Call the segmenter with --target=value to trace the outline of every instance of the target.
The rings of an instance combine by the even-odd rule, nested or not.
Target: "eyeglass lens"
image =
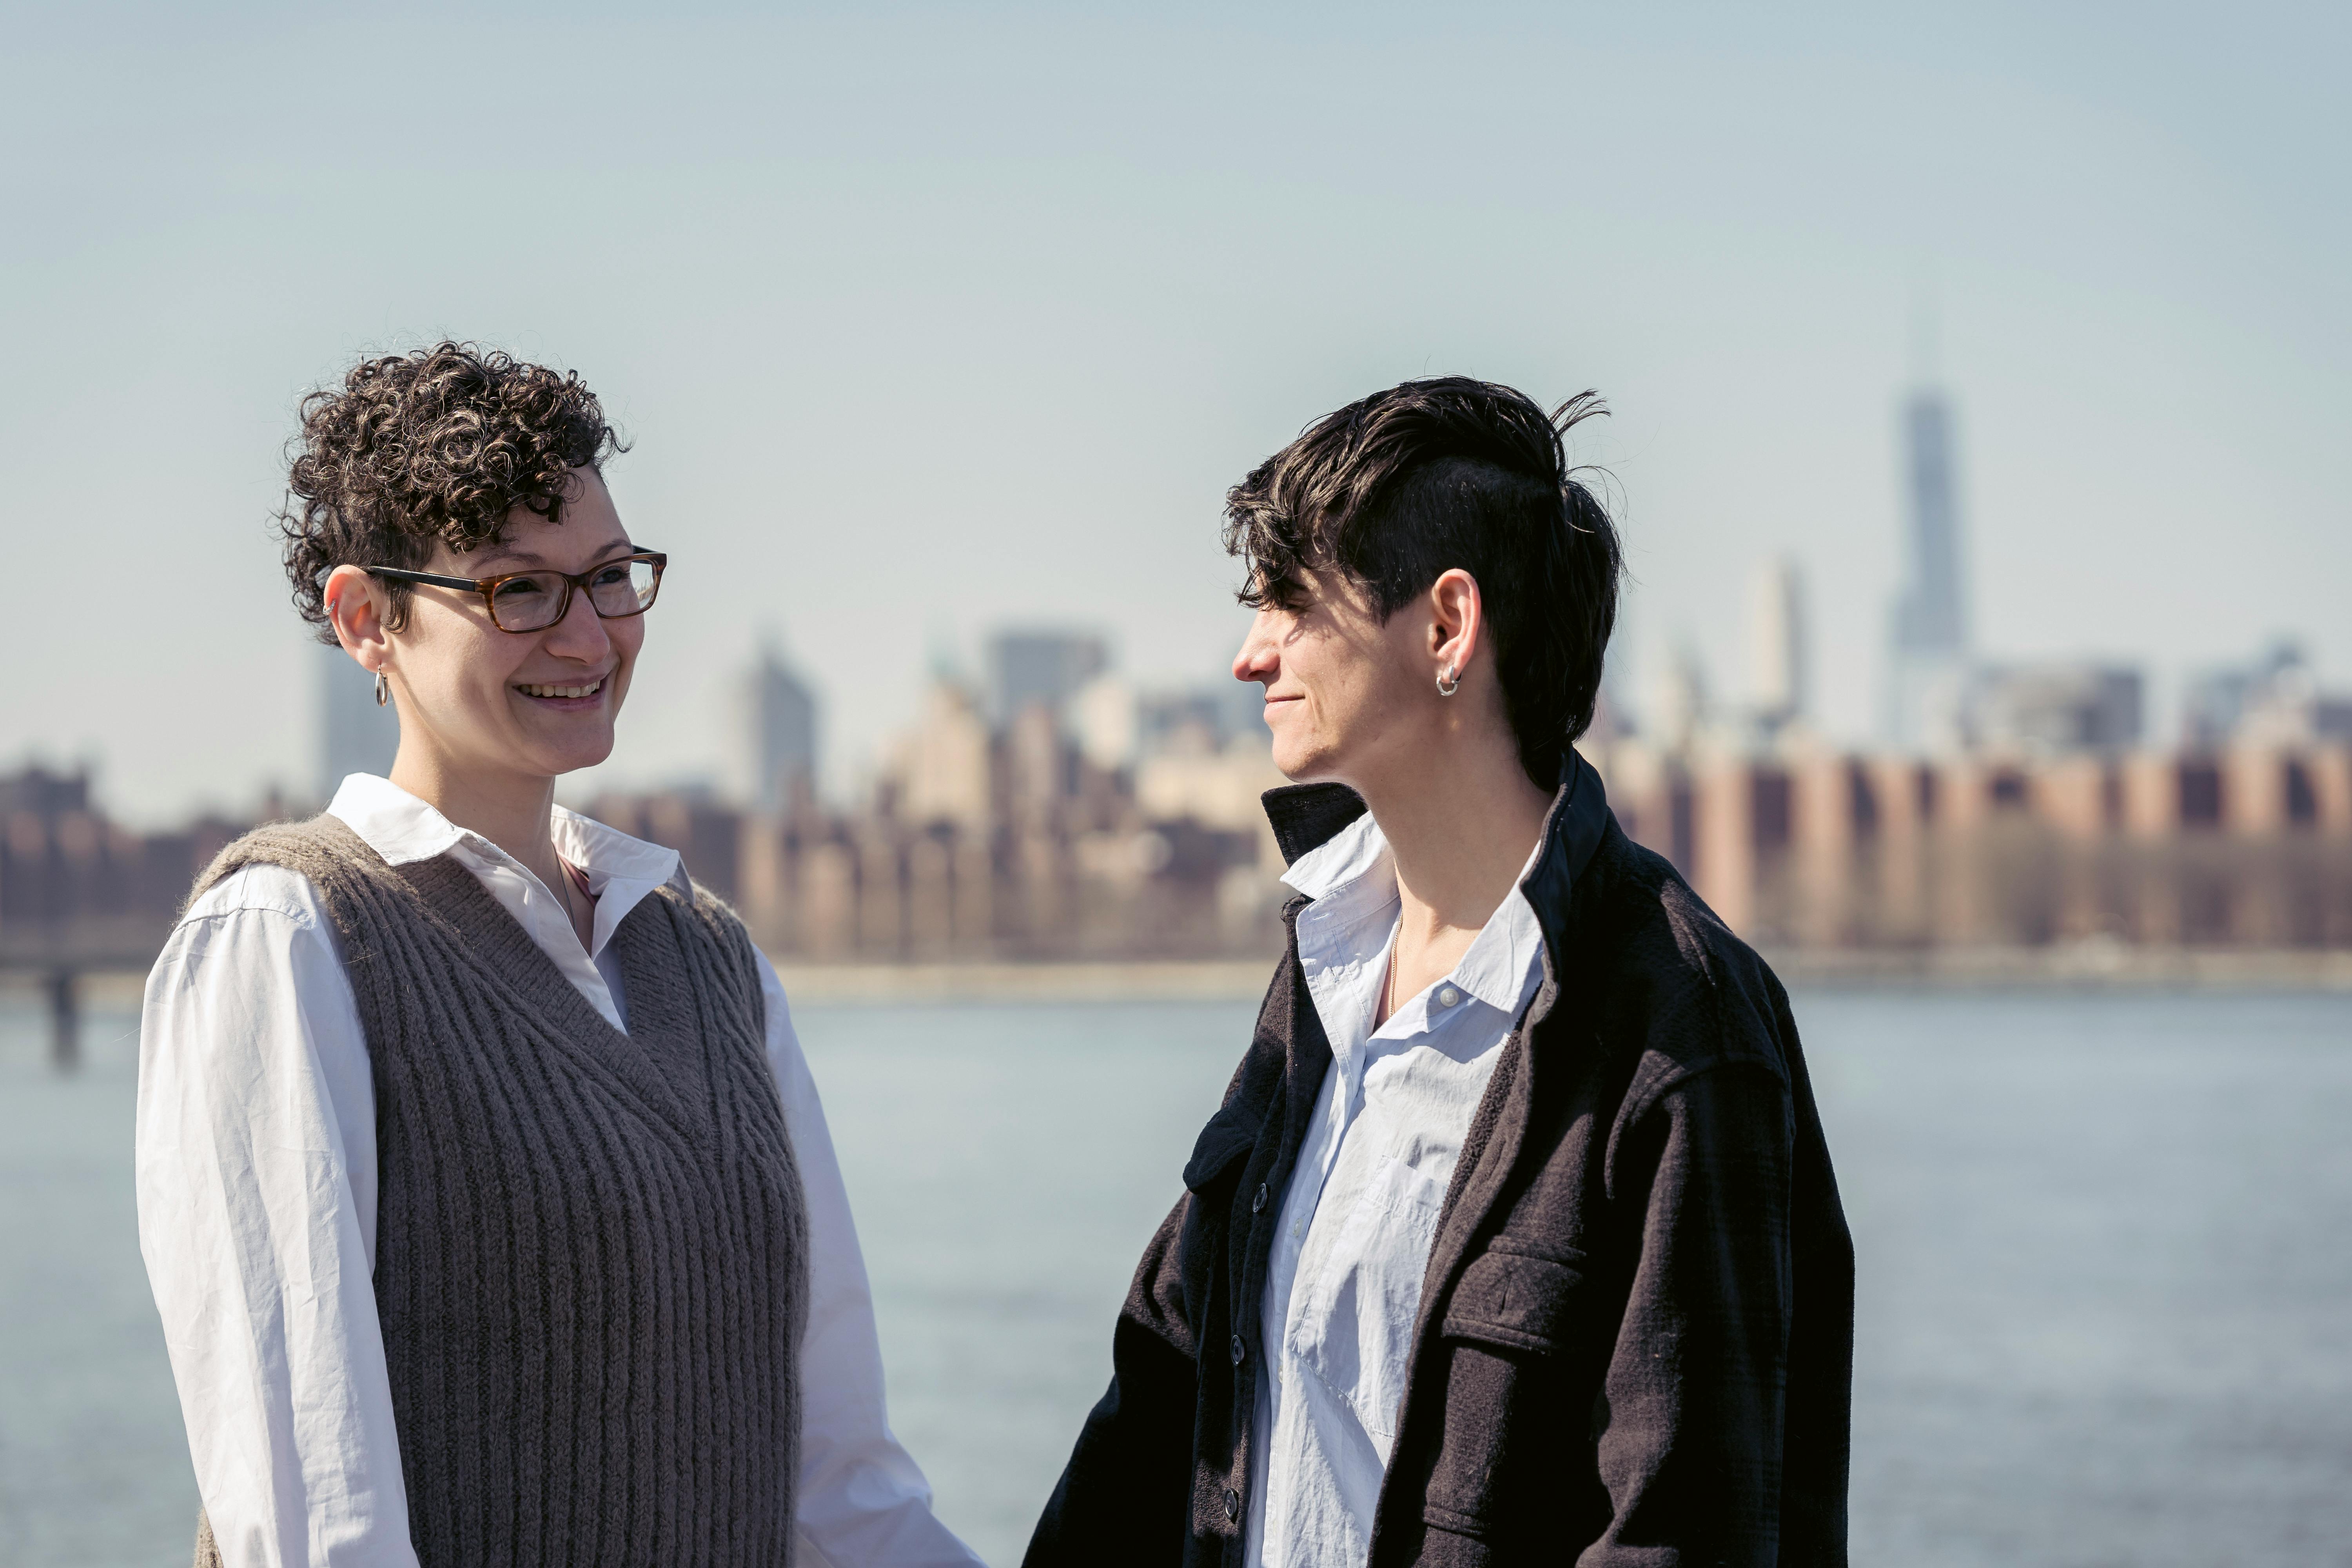
[[[529,573],[502,580],[492,595],[491,606],[497,625],[508,631],[538,630],[553,624],[565,608],[565,579],[554,573]],[[614,618],[634,616],[645,610],[654,600],[658,577],[652,563],[644,561],[616,561],[597,569],[586,588],[591,603],[600,616]]]

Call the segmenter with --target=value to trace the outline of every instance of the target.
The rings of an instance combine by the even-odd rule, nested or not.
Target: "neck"
[[[1356,784],[1393,853],[1402,905],[1402,931],[1409,947],[1481,929],[1512,891],[1542,831],[1552,798],[1531,783],[1510,743],[1480,745],[1459,734],[1453,745],[1432,748],[1392,774]]]
[[[551,834],[553,777],[512,773],[485,774],[450,765],[449,761],[428,748],[412,745],[404,736],[390,774],[391,782],[433,806],[453,824],[485,837],[533,872],[568,907],[569,894]]]

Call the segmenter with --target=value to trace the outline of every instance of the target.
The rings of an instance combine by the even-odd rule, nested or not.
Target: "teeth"
[[[602,689],[600,680],[584,686],[522,685],[519,688],[528,695],[544,698],[581,698],[593,695]]]

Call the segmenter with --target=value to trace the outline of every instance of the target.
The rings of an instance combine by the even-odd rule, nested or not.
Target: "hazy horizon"
[[[334,17],[301,9],[11,11],[0,113],[16,153],[0,180],[16,220],[0,238],[0,313],[13,372],[0,386],[0,508],[45,574],[0,634],[23,679],[0,697],[0,763],[96,761],[108,808],[149,822],[311,778],[314,664],[289,604],[270,526],[298,399],[361,354],[459,335],[583,372],[633,441],[609,479],[633,533],[674,560],[612,763],[576,789],[719,773],[724,687],[772,632],[819,689],[835,783],[878,755],[943,647],[975,666],[985,631],[1011,622],[1099,628],[1140,683],[1218,679],[1244,623],[1215,530],[1223,489],[1314,416],[1380,385],[1441,371],[1505,380],[1549,403],[1596,386],[1616,412],[1578,432],[1577,458],[1607,466],[1636,582],[1614,658],[1637,700],[1665,647],[1696,646],[1719,695],[1738,696],[1746,579],[1758,560],[1785,552],[1804,571],[1820,721],[1839,738],[1868,736],[1902,541],[1896,406],[1925,369],[1955,401],[1975,643],[1991,658],[2099,655],[2145,666],[2158,733],[2171,729],[2179,675],[2294,635],[2332,684],[2352,684],[2352,536],[2332,454],[2352,407],[2352,318],[2338,280],[2352,226],[2352,111],[2333,79],[2352,29],[2337,11],[1814,10],[1793,19],[1727,7],[1189,10],[866,8],[774,16],[569,6]],[[1931,366],[1913,343],[1922,298],[1938,323]],[[116,594],[77,594],[93,555]]]

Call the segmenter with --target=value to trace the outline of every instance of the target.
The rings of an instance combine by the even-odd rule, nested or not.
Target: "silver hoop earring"
[[[373,694],[376,704],[380,707],[387,705],[389,699],[389,688],[387,676],[382,669],[375,673],[373,684]]]
[[[1437,689],[1441,697],[1451,698],[1458,689],[1458,677],[1454,667],[1449,666],[1436,679]]]

